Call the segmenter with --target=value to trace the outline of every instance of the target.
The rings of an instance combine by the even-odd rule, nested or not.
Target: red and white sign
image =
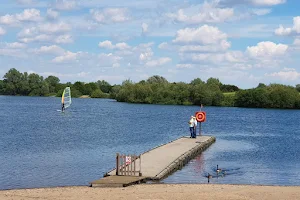
[[[131,163],[131,156],[126,156],[126,165]]]

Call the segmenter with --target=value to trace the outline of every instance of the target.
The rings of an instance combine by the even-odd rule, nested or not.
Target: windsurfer
[[[63,102],[62,104],[62,112],[64,112],[65,108],[65,106]]]

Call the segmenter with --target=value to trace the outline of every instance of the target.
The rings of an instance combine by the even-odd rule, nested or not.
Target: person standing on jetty
[[[196,138],[196,134],[197,130],[196,132],[197,128],[197,121],[195,116],[193,117],[194,121],[194,135]]]
[[[189,123],[189,127],[191,136],[191,138],[196,138],[194,126],[195,126],[195,121],[194,116],[191,116],[191,117],[188,123]]]

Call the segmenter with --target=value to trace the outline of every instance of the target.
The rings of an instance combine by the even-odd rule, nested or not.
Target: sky
[[[112,0],[1,0],[0,13],[0,79],[11,68],[15,68],[21,72],[37,73],[45,77],[52,75],[59,77],[62,82],[73,82],[77,81],[92,82],[103,79],[111,84],[119,84],[128,79],[137,82],[155,75],[163,76],[170,82],[190,82],[197,77],[205,81],[210,77],[217,78],[224,84],[232,84],[244,89],[256,87],[260,83],[270,84],[275,83],[295,86],[300,83],[300,0],[143,0],[136,1]]]

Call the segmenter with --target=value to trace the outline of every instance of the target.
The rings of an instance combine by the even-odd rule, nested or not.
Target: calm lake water
[[[189,117],[200,108],[196,106],[183,106],[149,105],[119,103],[113,100],[103,99],[74,99],[72,104],[65,114],[57,111],[60,107],[60,98],[16,97],[0,96],[0,189],[25,188],[80,185],[87,185],[90,181],[100,178],[115,165],[115,152],[135,154],[140,154],[156,146],[189,134],[188,123]],[[165,183],[207,183],[206,173],[215,174],[216,165],[226,170],[226,175],[210,179],[211,183],[275,185],[300,185],[300,132],[299,128],[300,110],[248,109],[241,108],[203,107],[207,114],[207,120],[203,125],[203,135],[215,135],[217,141],[204,152],[181,169],[160,182]]]

